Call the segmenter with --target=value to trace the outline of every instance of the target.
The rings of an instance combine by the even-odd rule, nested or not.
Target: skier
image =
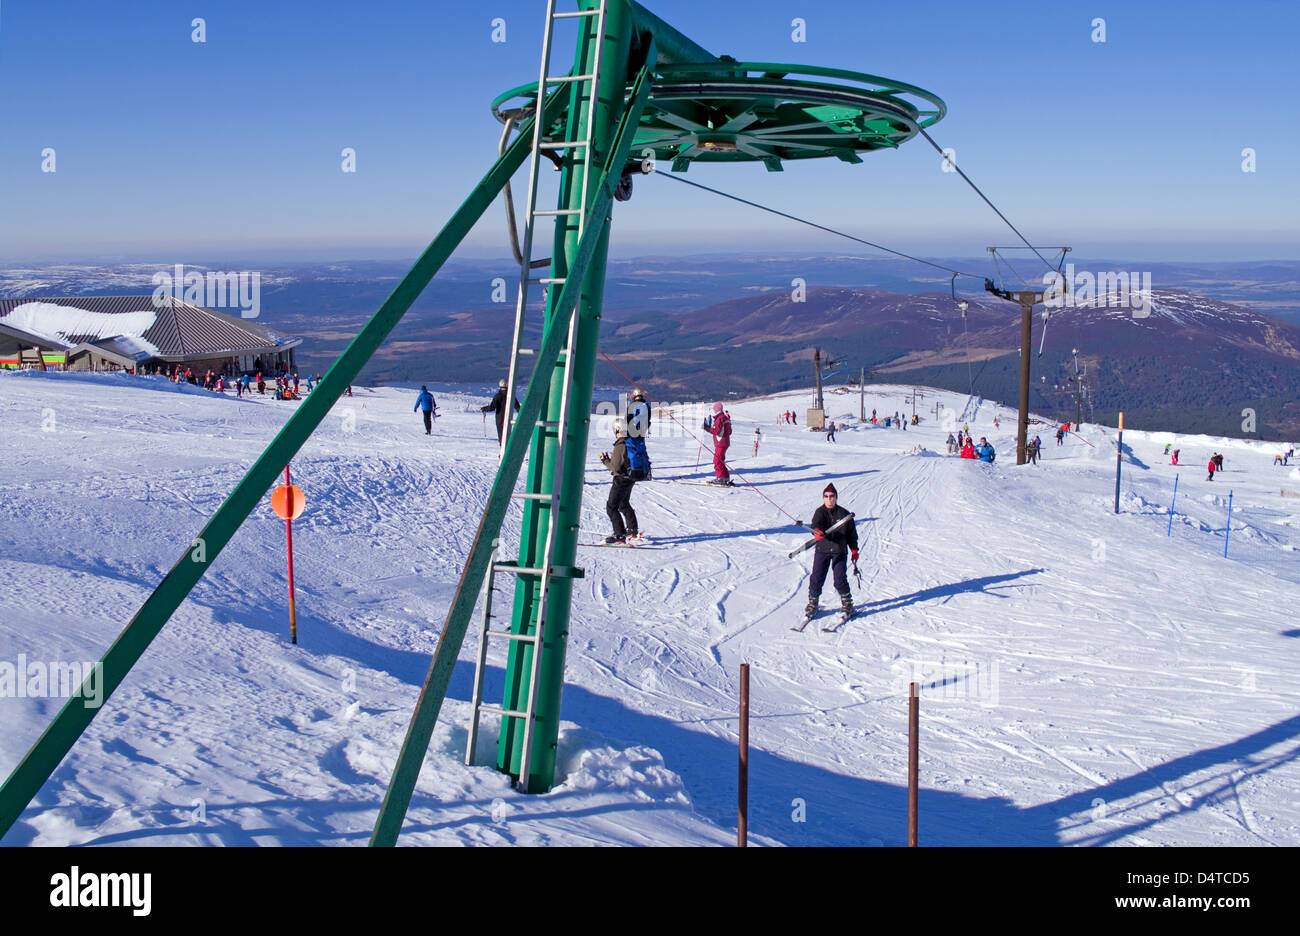
[[[729,446],[731,434],[731,424],[728,414],[724,411],[722,402],[716,402],[713,407],[713,415],[708,424],[708,428],[714,440],[714,461],[715,479],[709,483],[724,486],[733,486],[725,461],[726,452]]]
[[[835,423],[832,421],[828,423],[828,427],[826,431],[826,441],[831,442],[835,442]]]
[[[1224,470],[1223,463],[1223,456],[1219,453],[1214,453],[1213,458],[1216,464],[1216,470],[1221,473]]]
[[[234,381],[237,392],[237,398],[242,398],[245,386],[243,378],[237,375]]]
[[[611,453],[607,452],[600,455],[600,460],[613,475],[610,493],[606,505],[606,512],[612,524],[613,533],[604,540],[607,544],[622,543],[639,536],[638,520],[629,500],[635,481],[629,459],[626,421],[621,416],[613,420],[615,440]]]
[[[994,449],[987,441],[986,437],[981,437],[980,444],[974,449],[980,461],[992,464],[996,456]]]
[[[1058,428],[1055,436],[1058,447],[1063,445],[1064,432],[1063,428]]]
[[[498,444],[500,445],[502,440],[504,423],[507,409],[506,398],[506,381],[502,378],[498,383],[498,390],[489,404],[481,408],[481,412],[495,412],[495,418],[498,436]],[[516,412],[521,408],[517,398],[514,402],[514,408]]]
[[[837,529],[823,533],[846,516],[851,516],[850,512],[838,504],[837,489],[829,483],[823,491],[823,504],[815,511],[810,522],[814,539],[818,540],[815,549],[813,566],[809,584],[809,600],[805,610],[805,618],[811,618],[817,613],[820,595],[829,569],[833,572],[834,586],[841,599],[841,613],[848,617],[853,613],[853,602],[846,571],[846,553],[856,565],[858,558],[858,543],[854,521],[850,518]]]
[[[1172,443],[1167,443],[1164,450],[1163,455],[1169,455]]]
[[[1037,441],[1035,440],[1028,443],[1026,449],[1027,461],[1031,464],[1036,464],[1039,451]]]
[[[974,447],[969,437],[966,437],[964,442],[960,450],[960,457],[964,459],[976,459],[977,455],[975,453]]]
[[[871,419],[871,424],[874,425],[877,423],[877,411],[873,407]]]
[[[625,410],[626,425],[628,437],[638,439],[642,450],[645,450],[645,440],[649,432],[651,421],[651,409],[642,390],[636,388]],[[645,480],[650,479],[651,475],[648,452],[646,452]]]
[[[436,415],[436,401],[425,385],[422,386],[416,400],[414,409],[423,411],[423,418],[426,431],[426,435],[431,435],[432,420]]]
[[[1171,460],[1171,465],[1177,466],[1179,463],[1179,459],[1180,449],[1176,449],[1172,451]]]
[[[947,452],[950,456],[957,450],[956,443],[953,433],[950,432],[946,440]]]
[[[259,395],[264,395],[266,386],[263,374],[259,371],[256,376],[256,382]]]
[[[1214,457],[1212,456],[1208,463],[1208,470],[1207,481],[1213,481],[1215,472],[1218,467]]]
[[[753,453],[755,458],[757,457],[759,445],[761,438],[761,430],[757,426],[755,427],[753,445],[754,449]]]

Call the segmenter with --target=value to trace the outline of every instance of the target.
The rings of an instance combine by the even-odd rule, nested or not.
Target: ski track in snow
[[[909,452],[916,445],[942,453],[949,426],[843,428],[834,446],[802,426],[773,428],[776,412],[807,405],[804,392],[735,403],[736,472],[758,487],[727,490],[658,480],[636,485],[632,502],[656,550],[580,550],[586,577],[574,585],[556,789],[523,797],[492,766],[498,724],[485,718],[474,767],[463,766],[476,629],[467,637],[402,834],[408,844],[727,844],[734,840],[737,666],[752,664],[750,830],[758,844],[900,844],[905,836],[907,683],[921,684],[923,840],[931,844],[1300,845],[1300,690],[1295,689],[1300,554],[1284,552],[1286,518],[1295,516],[1270,468],[1272,444],[1128,431],[1124,514],[1113,514],[1114,439],[1098,428],[1047,446],[1040,466],[1014,466],[1014,414],[990,402],[936,390],[933,397],[999,450],[994,466]],[[4,840],[5,844],[365,844],[496,470],[496,439],[485,438],[476,397],[443,394],[433,437],[424,437],[411,390],[361,390],[340,402],[291,464],[308,506],[294,528],[300,645],[288,645],[282,526],[265,502],[249,518]],[[0,424],[16,444],[0,484],[0,662],[94,660],[107,648],[281,426],[295,404],[230,398],[124,377],[0,373]],[[811,552],[788,560],[828,479],[859,518],[861,586],[851,577],[858,614],[837,632],[791,631],[805,600]],[[15,766],[64,701],[1,696],[0,771]],[[698,443],[660,418],[648,443],[660,472],[705,479],[708,456],[694,469]],[[581,529],[606,530],[603,422],[593,419]],[[1221,557],[1227,486],[1246,512],[1231,536],[1251,548],[1242,562]],[[1165,536],[1174,470],[1160,454],[1170,440],[1187,454],[1174,518],[1185,539]],[[872,387],[867,409],[900,410],[908,388]],[[1231,473],[1211,489],[1200,467],[1212,449],[1227,453]],[[505,648],[488,651],[487,698],[501,695]],[[828,410],[838,422],[857,414],[858,396],[830,392]],[[517,545],[522,508],[512,504],[502,532],[507,554]],[[509,608],[514,583],[502,582],[494,608]],[[745,443],[757,424],[765,430],[757,458]],[[822,606],[837,603],[828,580]]]

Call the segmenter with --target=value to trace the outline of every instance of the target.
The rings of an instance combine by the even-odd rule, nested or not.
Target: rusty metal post
[[[749,715],[749,664],[742,663],[740,669],[740,703],[739,748],[738,803],[738,847],[747,847],[748,751]]]
[[[908,719],[909,723],[908,774],[908,847],[918,847],[918,803],[919,785],[918,778],[919,744],[918,732],[919,724],[919,709],[918,686],[917,682],[911,682],[909,689]]]

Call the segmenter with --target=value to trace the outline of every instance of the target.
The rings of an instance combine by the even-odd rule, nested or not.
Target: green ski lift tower
[[[371,845],[395,845],[480,592],[485,593],[467,760],[472,760],[480,716],[501,718],[496,764],[528,792],[545,792],[553,783],[572,582],[583,575],[575,560],[612,205],[628,196],[634,174],[652,172],[656,160],[684,173],[694,162],[759,162],[775,173],[789,160],[830,157],[857,164],[867,152],[896,148],[942,118],[947,108],[937,96],[908,84],[842,69],[741,61],[711,53],[632,0],[576,0],[576,9],[562,11],[548,0],[538,82],[502,93],[491,106],[504,127],[499,158],[187,548],[100,661],[105,703],[224,547],[470,229],[503,190],[526,159],[530,168],[507,402],[530,364],[530,377],[517,415],[508,413],[498,469],[374,828]],[[97,713],[73,696],[0,788],[0,835],[14,823]],[[483,663],[492,640],[508,642],[505,692],[499,706],[482,700]],[[552,42],[558,21],[574,20],[577,34],[571,69],[552,73]],[[509,630],[492,628],[492,581],[509,576],[515,581]],[[512,499],[524,510],[516,559],[503,559],[500,528]],[[557,205],[539,208],[537,190],[544,159],[560,169]],[[533,346],[525,319],[540,316],[541,340]],[[550,262],[534,258],[535,248],[550,235]]]

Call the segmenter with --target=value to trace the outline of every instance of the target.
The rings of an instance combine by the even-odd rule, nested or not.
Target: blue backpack
[[[625,441],[625,448],[629,466],[629,477],[634,481],[644,480],[648,474],[650,464],[644,439],[639,437],[628,437]]]

